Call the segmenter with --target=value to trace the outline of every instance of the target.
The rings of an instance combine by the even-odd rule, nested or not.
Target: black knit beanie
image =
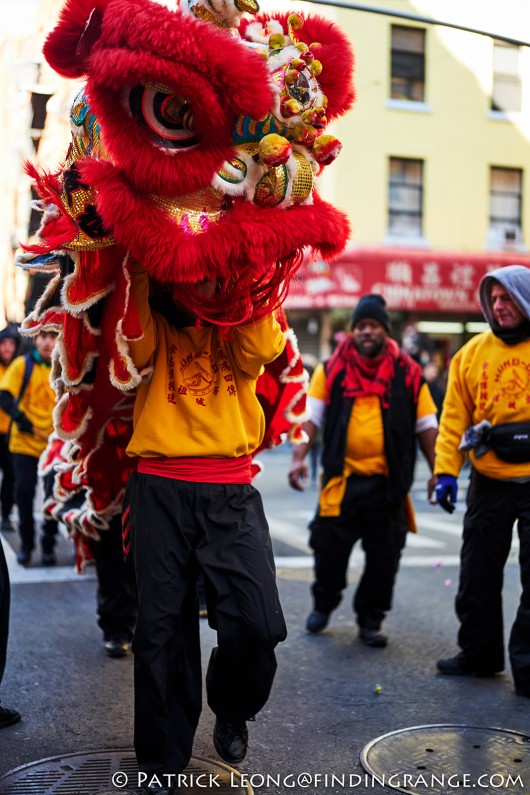
[[[386,307],[386,303],[383,297],[378,294],[367,294],[361,298],[352,314],[351,323],[352,330],[360,319],[372,319],[377,321],[383,325],[388,332],[390,329],[390,319]]]
[[[20,336],[17,331],[15,327],[8,325],[7,327],[0,331],[0,341],[8,338],[13,340],[18,343],[20,340]]]

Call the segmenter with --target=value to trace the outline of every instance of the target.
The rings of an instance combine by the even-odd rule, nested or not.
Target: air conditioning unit
[[[521,241],[521,231],[519,227],[514,225],[507,225],[499,228],[500,243],[505,246],[510,246],[519,244]]]

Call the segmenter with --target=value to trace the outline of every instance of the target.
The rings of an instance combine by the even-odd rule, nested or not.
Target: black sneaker
[[[459,654],[454,657],[438,660],[436,664],[438,671],[445,675],[460,676],[466,676],[489,677],[493,676],[502,671],[502,667],[496,668],[492,666],[477,665],[467,660],[463,654]]]
[[[21,715],[17,711],[6,708],[0,706],[0,729],[5,728],[16,723],[21,719]]]
[[[245,722],[223,722],[218,718],[216,718],[213,735],[213,741],[216,751],[224,761],[233,764],[241,762],[246,756],[248,744],[248,730]]]
[[[41,566],[55,566],[57,562],[56,558],[54,553],[52,552],[47,553],[43,552],[41,559]]]
[[[23,548],[18,551],[16,558],[18,563],[23,566],[27,566],[30,562],[31,556],[31,552]]]
[[[369,647],[378,648],[383,648],[387,646],[388,642],[388,638],[380,629],[361,627],[359,631],[359,636],[362,642]]]
[[[329,620],[330,614],[315,610],[310,613],[306,621],[306,631],[313,633],[318,633],[325,629],[328,624]]]
[[[114,658],[126,657],[131,651],[131,642],[125,638],[115,637],[105,639],[104,644],[105,651],[108,656]]]

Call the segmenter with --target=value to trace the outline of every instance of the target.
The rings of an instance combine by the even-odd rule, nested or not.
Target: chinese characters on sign
[[[322,261],[305,264],[291,285],[286,304],[287,309],[350,308],[362,294],[374,292],[384,296],[390,309],[450,313],[481,313],[478,295],[478,284],[484,274],[495,268],[511,264],[530,266],[530,258],[500,254],[496,255],[482,254],[463,255],[441,252],[389,249],[356,249],[346,253],[331,265]]]

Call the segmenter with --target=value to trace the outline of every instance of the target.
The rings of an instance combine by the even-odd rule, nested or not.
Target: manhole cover
[[[0,795],[133,795],[138,781],[138,771],[133,750],[99,750],[44,759],[16,768],[0,778]],[[251,786],[243,781],[239,772],[225,764],[200,757],[193,757],[179,780],[181,795],[202,795],[206,792],[213,791],[220,795],[254,795]]]
[[[442,724],[413,727],[389,733],[373,740],[363,748],[360,758],[363,768],[380,784],[405,793],[423,795],[427,793],[439,793],[445,795],[461,794],[470,789],[474,789],[482,795],[524,793],[530,788],[530,737],[514,731],[504,729]]]

